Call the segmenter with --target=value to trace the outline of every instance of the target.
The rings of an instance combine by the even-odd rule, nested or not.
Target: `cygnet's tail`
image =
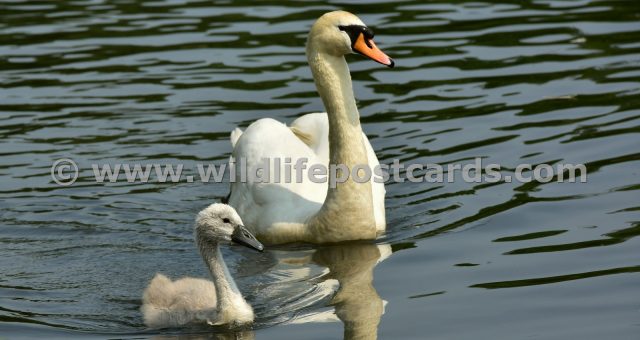
[[[143,293],[143,303],[141,307],[141,311],[143,315],[144,323],[149,327],[154,328],[158,328],[166,325],[168,321],[166,313],[167,309],[171,304],[172,293],[174,289],[172,281],[164,275],[157,273]]]
[[[235,148],[235,146],[237,142],[241,136],[243,132],[240,128],[236,128],[231,132],[230,136],[230,140],[233,148]]]
[[[169,297],[173,296],[172,292],[174,287],[173,286],[173,282],[168,278],[162,274],[157,273],[151,281],[149,285],[145,290],[143,294],[143,304],[150,304],[159,307],[167,307],[171,304],[171,300]]]

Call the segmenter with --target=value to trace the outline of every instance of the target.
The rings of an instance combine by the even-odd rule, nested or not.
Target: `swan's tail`
[[[231,132],[230,139],[233,149],[235,146],[238,140],[241,136],[243,132],[240,128],[236,128]]]

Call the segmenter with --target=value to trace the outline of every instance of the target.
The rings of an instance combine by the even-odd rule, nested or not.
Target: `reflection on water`
[[[378,294],[373,285],[373,271],[375,266],[381,259],[382,254],[389,256],[391,250],[388,245],[358,244],[347,244],[319,249],[313,256],[314,262],[329,268],[328,277],[336,279],[339,283],[340,287],[331,302],[339,319],[344,323],[344,339],[376,339],[378,325],[384,310],[383,301]]]
[[[0,1],[0,336],[53,338],[86,337],[149,337],[159,335],[143,327],[139,310],[141,289],[158,270],[174,277],[208,277],[192,242],[192,220],[199,210],[229,193],[226,183],[94,183],[90,164],[137,162],[183,164],[187,172],[204,162],[222,163],[230,156],[229,131],[265,116],[288,122],[303,113],[323,110],[304,57],[304,41],[310,25],[321,13],[338,8],[355,12],[376,31],[377,44],[396,61],[397,68],[385,69],[356,55],[348,57],[364,128],[381,162],[472,163],[475,157],[501,165],[508,175],[521,163],[586,163],[589,183],[464,183],[430,184],[390,183],[387,187],[388,232],[376,242],[393,248],[393,254],[375,266],[375,249],[366,245],[326,247],[301,246],[271,249],[267,255],[228,251],[231,271],[259,316],[252,337],[280,339],[362,337],[399,338],[502,338],[509,337],[632,338],[637,332],[639,203],[640,31],[637,1],[505,1],[497,2],[395,1],[368,3],[353,1],[258,2],[240,1],[30,1]],[[79,180],[70,188],[53,184],[48,173],[55,158],[73,158],[82,169]],[[222,329],[187,329],[160,331],[162,336],[226,334]],[[388,302],[383,317],[380,296]]]
[[[255,333],[252,331],[241,331],[237,332],[233,331],[220,332],[216,333],[202,331],[202,333],[198,334],[190,334],[184,335],[180,334],[168,335],[155,335],[150,337],[150,339],[157,340],[181,339],[198,340],[251,340],[255,339]]]
[[[376,339],[378,326],[386,304],[378,294],[373,284],[373,273],[376,265],[391,255],[391,247],[387,244],[353,243],[319,246],[316,250],[298,251],[279,251],[271,252],[278,264],[270,268],[268,275],[281,275],[286,273],[290,280],[304,282],[313,286],[296,294],[293,287],[284,288],[288,292],[286,301],[273,304],[274,296],[281,295],[282,280],[275,286],[267,285],[259,294],[269,296],[269,307],[277,306],[277,311],[260,307],[262,320],[256,320],[260,324],[273,318],[275,314],[280,314],[281,324],[300,324],[338,322],[344,323],[344,339]],[[309,312],[303,312],[316,303],[329,307],[320,311],[313,309]],[[292,314],[285,314],[289,310]]]

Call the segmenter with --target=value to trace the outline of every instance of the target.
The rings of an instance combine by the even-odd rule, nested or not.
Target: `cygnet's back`
[[[147,326],[152,328],[173,327],[184,325],[205,314],[209,317],[215,317],[217,313],[217,307],[216,292],[214,284],[210,281],[203,279],[188,277],[173,281],[158,272],[152,280],[143,295],[143,305],[141,309],[144,317],[144,322]]]

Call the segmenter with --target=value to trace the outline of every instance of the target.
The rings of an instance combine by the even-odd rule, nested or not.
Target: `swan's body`
[[[210,271],[213,281],[188,277],[173,281],[161,274],[157,273],[143,293],[143,304],[141,308],[145,324],[152,328],[176,327],[192,323],[198,323],[242,325],[253,321],[254,315],[251,306],[245,301],[228,271],[219,248],[219,243],[232,240],[262,251],[262,245],[249,233],[243,228],[241,219],[232,207],[221,204],[213,204],[198,214],[195,231],[196,243],[201,254]]]
[[[367,138],[362,131],[348,67],[343,55],[356,51],[388,66],[393,66],[393,62],[373,44],[371,31],[355,16],[346,12],[337,11],[325,14],[312,26],[307,43],[307,58],[313,74],[316,86],[328,113],[307,114],[295,120],[289,127],[273,119],[261,119],[253,123],[243,132],[237,129],[230,135],[233,146],[232,159],[238,164],[246,167],[248,174],[254,174],[265,164],[264,159],[271,160],[269,181],[252,180],[251,176],[245,181],[232,182],[229,204],[236,208],[252,231],[263,241],[269,243],[306,242],[323,243],[362,239],[372,239],[385,230],[384,184],[372,180],[358,184],[351,175],[346,181],[340,182],[332,174],[330,165],[344,165],[351,171],[357,166],[368,165],[372,174],[380,164]],[[320,165],[328,169],[328,180],[324,182],[313,181],[309,174],[312,165]],[[287,182],[285,173],[287,160],[291,166],[299,162],[306,161],[307,168],[297,173]],[[280,176],[276,178],[275,167],[280,167]],[[275,160],[279,160],[280,166],[274,164]]]

